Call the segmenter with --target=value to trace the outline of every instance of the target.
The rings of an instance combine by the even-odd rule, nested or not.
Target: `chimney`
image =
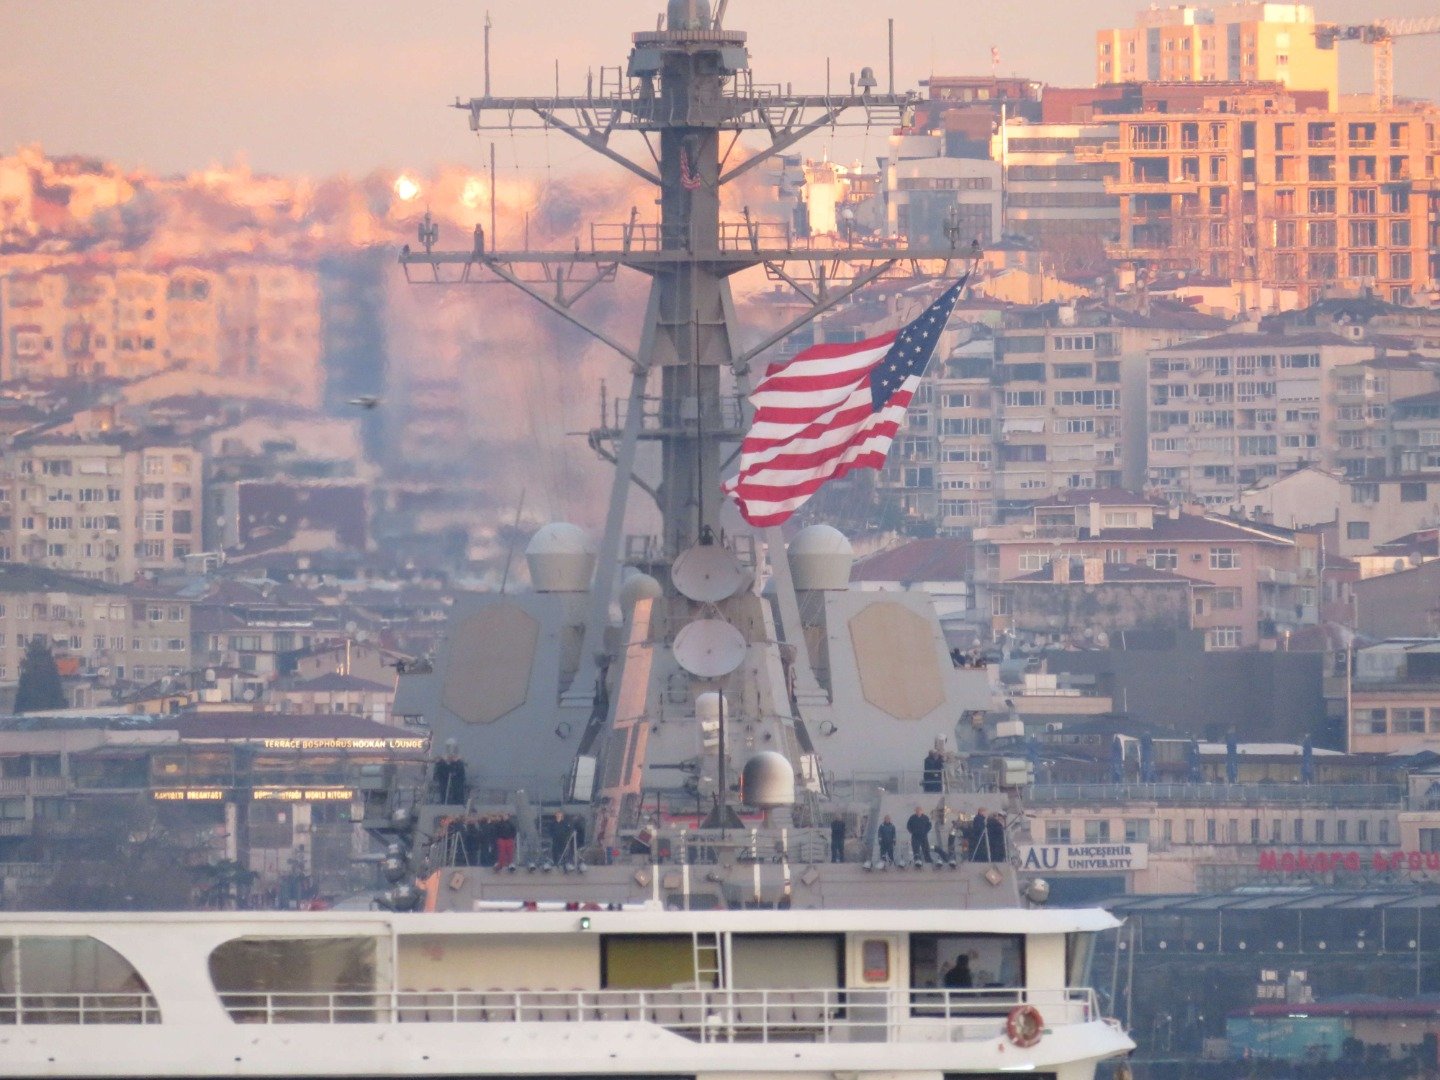
[[[1056,583],[1066,584],[1070,583],[1070,561],[1068,556],[1060,556],[1051,559],[1052,581]]]

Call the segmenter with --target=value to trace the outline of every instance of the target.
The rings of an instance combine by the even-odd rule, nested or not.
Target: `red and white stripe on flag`
[[[804,350],[783,366],[772,365],[749,398],[756,409],[753,423],[741,446],[739,472],[722,487],[737,503],[746,522],[759,527],[781,524],[823,484],[859,468],[881,468],[921,378],[920,373],[907,377],[878,410],[874,407],[870,374],[884,360],[897,336],[892,332],[856,343],[819,345]]]

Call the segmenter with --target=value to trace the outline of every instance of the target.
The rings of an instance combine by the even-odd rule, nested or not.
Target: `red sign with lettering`
[[[1440,872],[1440,852],[1398,851],[1383,852],[1337,851],[1318,852],[1265,850],[1260,853],[1258,866],[1261,871],[1276,873],[1323,873],[1342,870],[1356,874],[1363,869],[1374,871]]]

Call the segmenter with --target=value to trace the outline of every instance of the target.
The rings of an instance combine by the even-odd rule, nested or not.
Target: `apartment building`
[[[1435,387],[1434,366],[1414,358],[1377,355],[1379,347],[1363,338],[1316,332],[1289,334],[1235,332],[1186,342],[1151,351],[1148,378],[1149,430],[1147,483],[1158,492],[1219,507],[1238,504],[1243,490],[1310,465],[1360,477],[1384,475],[1388,470],[1387,423],[1393,403]]]
[[[50,645],[57,658],[75,657],[75,675],[92,676],[102,687],[127,682],[142,683],[182,672],[191,666],[190,600],[151,589],[109,585],[95,579],[9,562],[0,563],[0,683],[16,680],[28,641],[38,636]]]
[[[16,445],[0,456],[0,561],[21,561],[114,584],[128,583],[141,574],[178,566],[185,557],[200,550],[203,456],[191,447],[142,443],[128,437],[79,438],[67,436],[44,436]]]
[[[1144,469],[1146,410],[1146,354],[1153,349],[1212,334],[1225,326],[1224,320],[1196,313],[1180,305],[1145,305],[1138,311],[1103,305],[1048,305],[1008,312],[1005,327],[997,333],[996,398],[998,402],[995,493],[1002,512],[1063,492],[1138,485]]]
[[[1157,304],[1136,311],[1082,302],[963,311],[961,316],[976,319],[964,333],[943,340],[877,484],[897,504],[901,523],[934,528],[940,535],[957,536],[1025,509],[1033,502],[1056,494],[1138,484],[1144,472],[1146,350],[1214,332],[1227,324],[1179,305]]]
[[[1352,679],[1347,690],[1349,747],[1353,753],[1413,753],[1423,750],[1440,750],[1440,639],[1394,639],[1355,651]]]
[[[904,237],[911,244],[940,250],[952,243],[946,229],[959,227],[958,236],[967,243],[973,239],[985,245],[1000,238],[1002,227],[1001,169],[997,162],[973,158],[933,156],[900,158],[887,164],[887,234]]]
[[[1348,497],[1340,502],[1337,524],[1339,555],[1353,557],[1373,552],[1377,546],[1440,524],[1440,471],[1379,477],[1353,478],[1347,482]]]
[[[225,269],[218,372],[272,386],[275,396],[290,403],[318,409],[324,397],[324,371],[322,361],[321,295],[316,271],[284,264],[237,265]]]
[[[1134,26],[1098,30],[1096,38],[1096,85],[1137,82],[1183,82],[1272,81],[1297,89],[1326,91],[1332,105],[1338,92],[1338,56],[1331,42],[1328,48],[1317,40],[1314,10],[1309,4],[1250,2],[1207,7],[1184,4],[1165,8],[1151,7],[1138,13]]]
[[[1297,114],[1293,100],[1257,96],[1208,101],[1206,110],[1191,113],[1118,117],[1119,137],[1096,157],[1120,167],[1107,189],[1120,197],[1119,241],[1108,250],[1113,258],[1147,270],[1185,269],[1277,290],[1294,289],[1306,304],[1320,299],[1328,288],[1369,289],[1393,303],[1408,304],[1440,276],[1440,255],[1433,249],[1438,227],[1430,221],[1439,206],[1440,110],[1433,107]]]
[[[1104,243],[1119,233],[1119,197],[1106,190],[1106,180],[1118,177],[1118,167],[1111,162],[1077,161],[1077,148],[1096,149],[1119,137],[1118,126],[1107,123],[1028,123],[1005,120],[992,140],[991,158],[1000,163],[1004,172],[1003,231],[1024,235],[1051,254],[1063,268],[1074,269],[1104,262]]]
[[[143,377],[170,367],[239,377],[268,388],[271,395],[299,405],[318,408],[324,393],[320,293],[318,273],[298,266],[259,264],[223,269],[182,267],[168,273],[128,269],[109,272],[78,266],[35,272],[15,272],[0,278],[0,381],[102,376]]]
[[[1087,559],[1108,563],[1141,564],[1211,585],[1208,596],[1195,589],[1192,628],[1203,632],[1208,649],[1246,648],[1276,638],[1287,630],[1317,620],[1319,542],[1317,536],[1218,516],[1184,513],[1124,490],[1066,493],[1034,504],[1027,519],[976,531],[975,540],[984,545],[984,557],[977,562],[977,579],[990,583],[1008,582],[1050,567],[1059,560],[1083,566]],[[1002,593],[990,589],[994,630],[1008,632],[1011,628]]]
[[[0,278],[0,380],[88,377],[106,372],[113,364],[115,349],[115,282],[112,276],[90,271],[13,273]]]

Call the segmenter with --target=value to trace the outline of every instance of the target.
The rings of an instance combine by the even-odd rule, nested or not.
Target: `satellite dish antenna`
[[[671,579],[676,589],[687,598],[698,602],[715,603],[733,596],[748,583],[748,576],[735,557],[729,550],[718,544],[695,545],[680,553],[672,566]]]
[[[736,627],[721,619],[698,619],[687,624],[677,633],[673,646],[673,652],[677,663],[690,674],[703,678],[717,678],[730,674],[742,664],[747,652],[747,644],[743,635]]]

